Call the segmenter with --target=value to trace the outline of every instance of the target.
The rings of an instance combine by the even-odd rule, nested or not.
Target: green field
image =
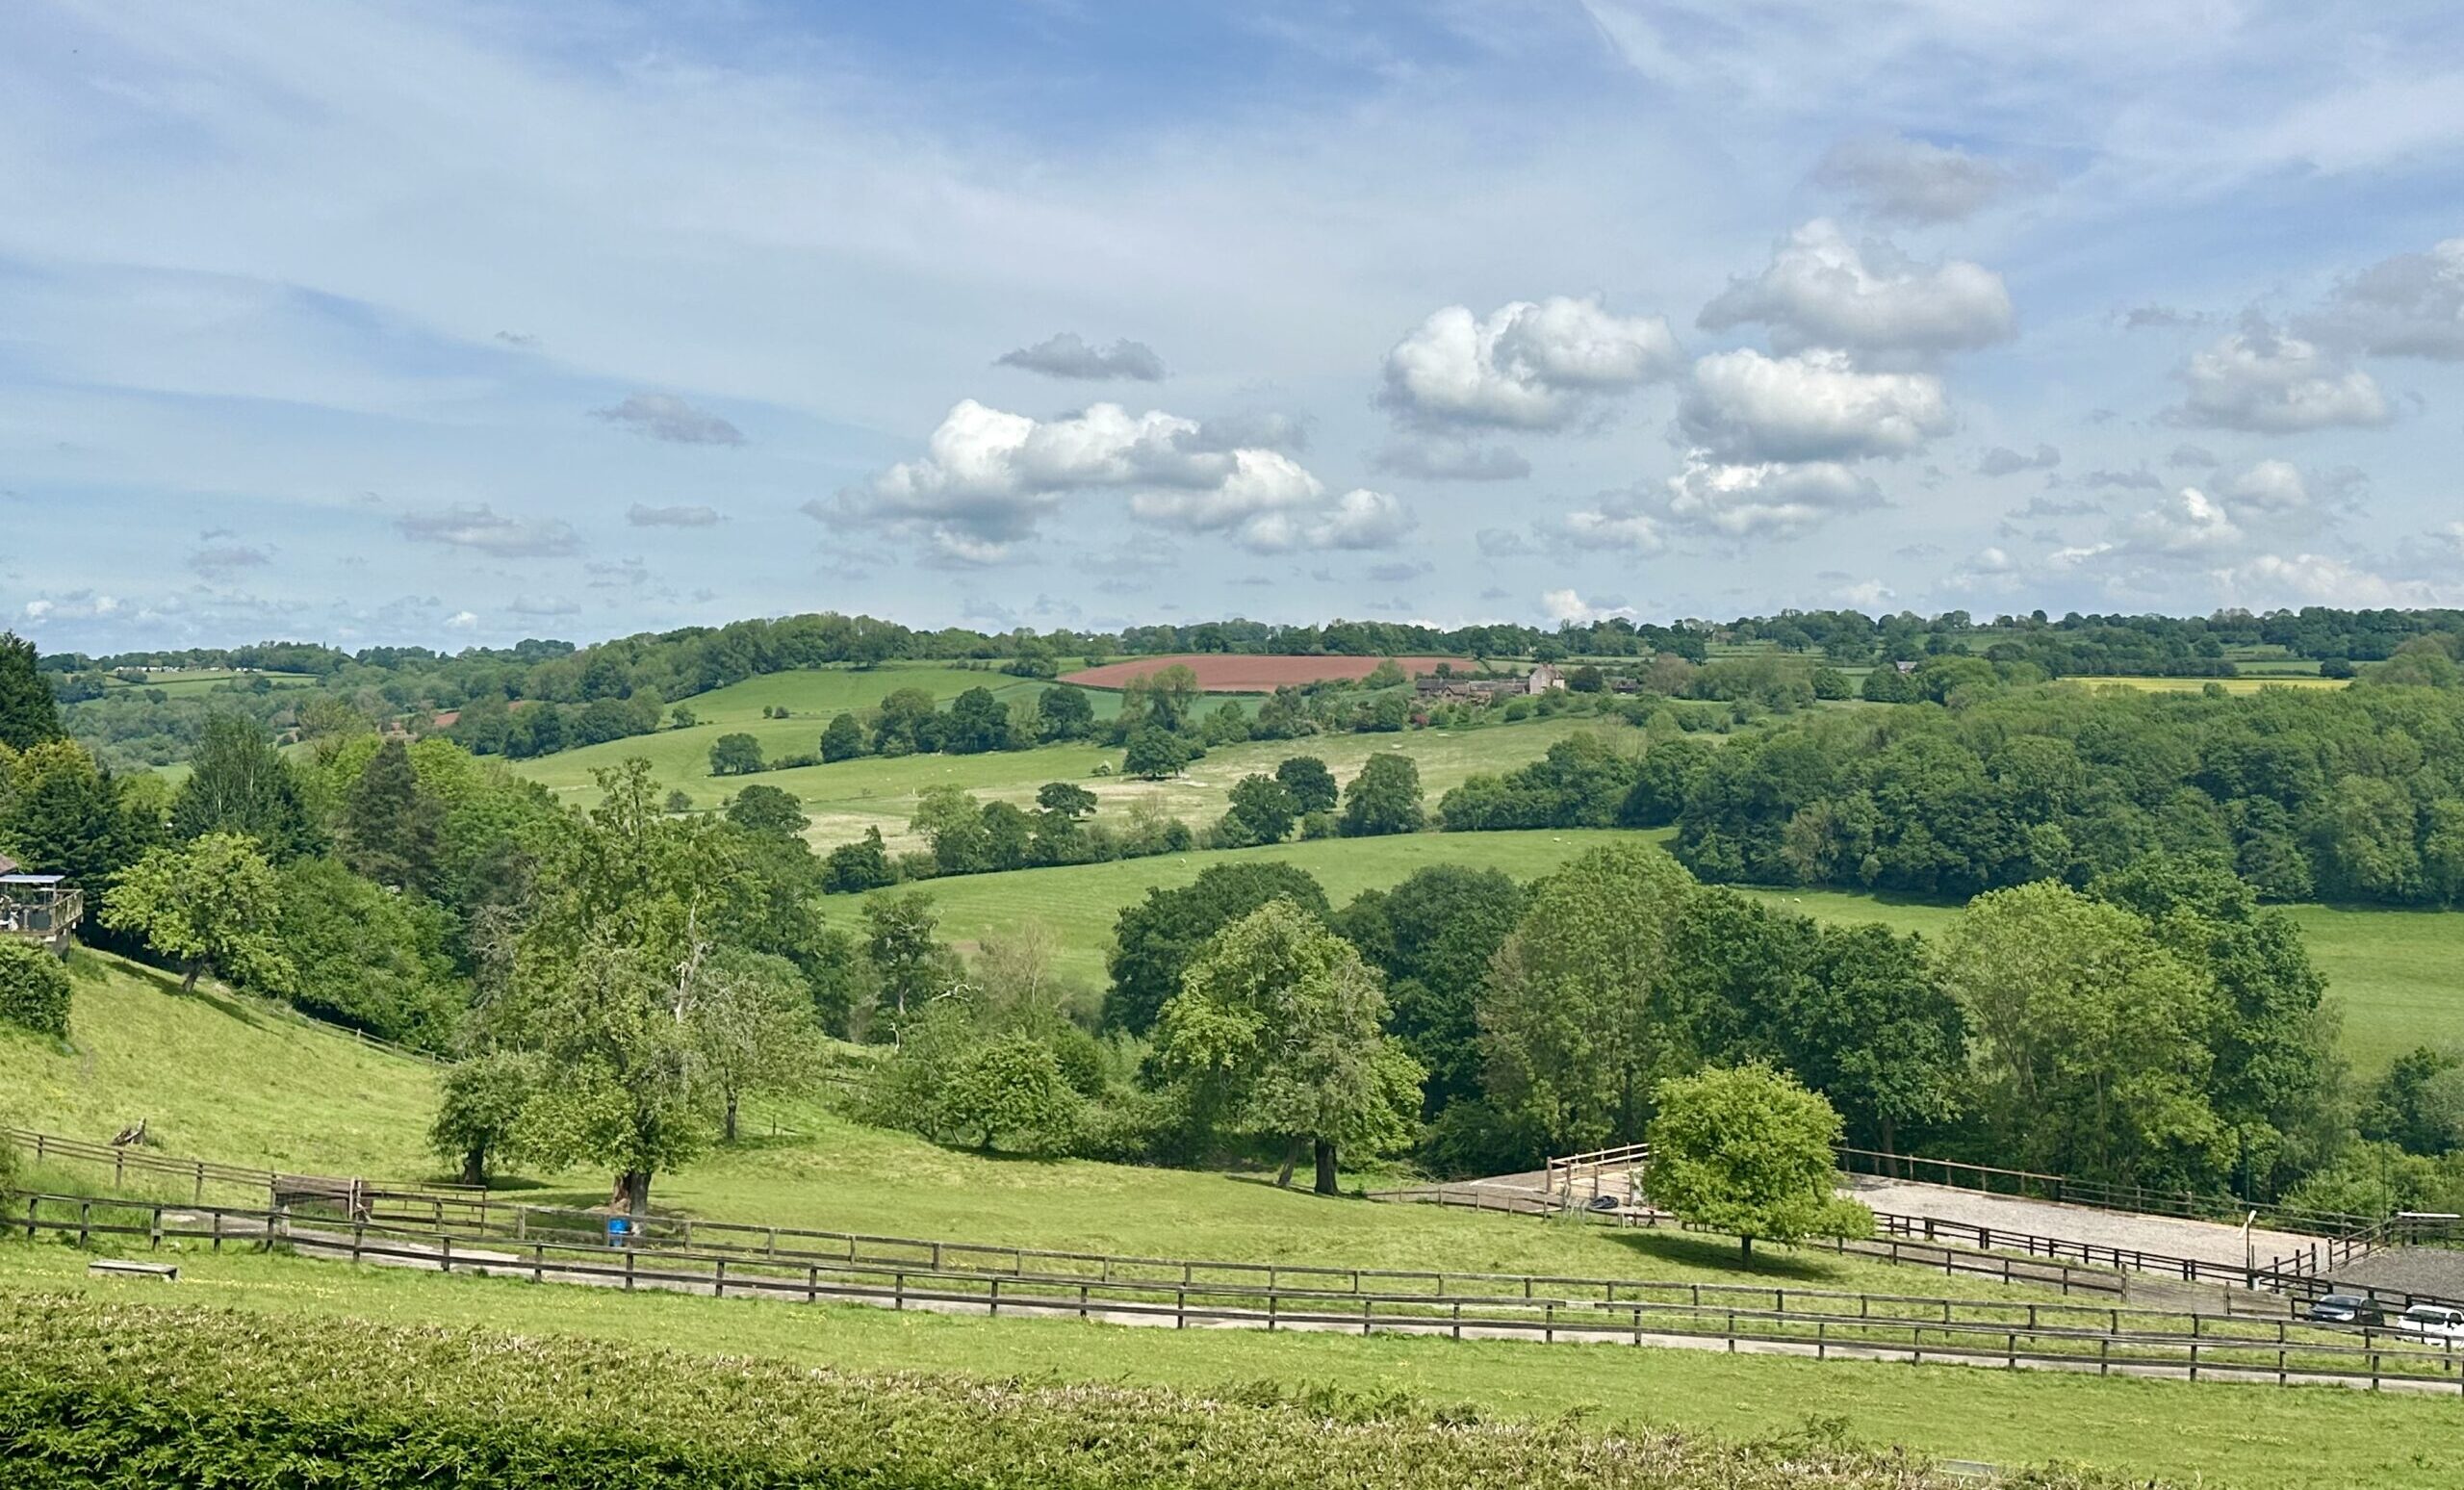
[[[1312,840],[1264,847],[942,879],[921,886],[932,894],[941,914],[942,936],[969,947],[988,936],[1030,921],[1042,923],[1057,936],[1063,973],[1101,984],[1117,912],[1152,888],[1185,886],[1215,864],[1268,861],[1293,863],[1316,877],[1338,907],[1365,889],[1386,887],[1431,864],[1467,863],[1501,869],[1519,881],[1537,878],[1591,847],[1621,841],[1666,841],[1666,831],[1544,830],[1476,834],[1417,834],[1367,838]]]
[[[1460,731],[1324,734],[1295,741],[1259,741],[1216,748],[1177,779],[1152,783],[1095,773],[1099,764],[1118,772],[1120,751],[1088,743],[965,756],[937,754],[856,759],[742,777],[715,778],[708,773],[708,749],[718,735],[741,730],[762,739],[766,753],[813,750],[833,706],[808,718],[804,695],[788,698],[778,691],[790,682],[845,700],[853,688],[870,689],[869,703],[899,686],[933,686],[946,697],[977,684],[1011,693],[1046,686],[982,673],[889,667],[877,673],[817,672],[774,675],[691,701],[702,719],[705,701],[724,701],[722,720],[516,762],[513,768],[576,803],[596,801],[590,771],[635,757],[648,760],[663,788],[681,789],[702,809],[714,809],[748,784],[771,785],[795,795],[812,820],[809,840],[825,849],[877,827],[897,850],[923,846],[906,832],[917,797],[928,785],[956,784],[986,797],[1031,807],[1037,788],[1051,781],[1072,781],[1095,792],[1110,821],[1142,798],[1199,828],[1223,813],[1233,783],[1300,753],[1323,758],[1340,780],[1348,780],[1373,754],[1399,750],[1417,761],[1429,802],[1474,773],[1505,771],[1538,758],[1556,740],[1584,729],[1630,735],[1623,722],[1566,716]],[[783,703],[797,713],[794,719],[761,721],[760,706]],[[1117,695],[1098,694],[1099,709],[1117,706]]]
[[[2254,694],[2265,687],[2342,688],[2348,681],[2318,677],[2314,672],[2307,675],[2292,673],[2215,679],[2169,677],[2080,676],[2064,678],[2061,681],[2091,687],[2117,686],[2150,692],[2199,694],[2212,682],[2233,696]]]
[[[236,681],[244,686],[252,685],[255,680],[262,679],[273,689],[315,687],[320,679],[310,674],[274,672],[245,672],[228,669],[186,669],[146,675],[142,681],[131,682],[107,674],[102,683],[106,692],[160,690],[171,698],[199,697],[218,691],[222,685]]]
[[[955,1152],[908,1135],[863,1126],[809,1102],[748,1103],[744,1140],[656,1182],[654,1204],[704,1217],[815,1228],[1132,1254],[1226,1260],[1339,1260],[1347,1265],[1713,1281],[1754,1277],[1876,1292],[2004,1296],[2015,1292],[1977,1278],[1949,1279],[1856,1257],[1767,1247],[1743,1268],[1732,1244],[1712,1238],[1569,1225],[1417,1205],[1378,1205],[1276,1189],[1255,1176]],[[70,1051],[29,1034],[0,1035],[0,1118],[46,1132],[97,1143],[142,1117],[158,1152],[297,1172],[435,1178],[441,1166],[421,1142],[434,1108],[434,1068],[218,993],[180,996],[173,982],[93,953],[81,953]],[[517,1179],[526,1198],[588,1207],[605,1199],[604,1175],[580,1171]]]
[[[2232,1490],[2398,1490],[2464,1477],[2464,1407],[2454,1397],[2152,1380],[1643,1349],[1215,1330],[1186,1333],[1059,1321],[962,1318],[863,1308],[536,1287],[523,1281],[401,1272],[270,1255],[184,1253],[177,1301],[248,1311],[314,1330],[346,1326],[351,1320],[474,1326],[858,1370],[950,1372],[988,1378],[1156,1385],[1213,1395],[1263,1381],[1476,1405],[1483,1417],[1546,1423],[1579,1414],[1596,1430],[1632,1422],[1758,1439],[1835,1418],[1852,1440],[2004,1467],[2061,1461]],[[162,1300],[163,1284],[85,1276],[85,1255],[57,1246],[0,1242],[0,1290],[64,1292],[130,1302]]]

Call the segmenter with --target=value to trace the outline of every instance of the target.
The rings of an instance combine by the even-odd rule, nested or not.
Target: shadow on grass
[[[1835,1279],[1836,1264],[1829,1255],[1788,1248],[1775,1243],[1761,1243],[1750,1257],[1743,1256],[1735,1239],[1700,1234],[1636,1228],[1613,1233],[1611,1240],[1641,1257],[1663,1263],[1788,1281],[1818,1283]]]

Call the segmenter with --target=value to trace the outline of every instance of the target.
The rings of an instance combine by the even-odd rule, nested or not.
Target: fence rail
[[[754,1256],[704,1248],[609,1247],[542,1238],[512,1246],[354,1221],[345,1230],[323,1230],[278,1210],[255,1212],[11,1193],[7,1227],[96,1239],[144,1236],[149,1246],[194,1239],[221,1245],[239,1239],[350,1261],[578,1284],[1000,1314],[1058,1315],[1128,1323],[1608,1342],[1736,1349],[1742,1345],[1816,1355],[2288,1383],[2318,1382],[2464,1392],[2456,1349],[2390,1331],[2303,1325],[2285,1321],[2215,1321],[2192,1314],[2060,1304],[2015,1305],[1723,1285],[1607,1283],[1602,1297],[1537,1292],[1463,1295],[1286,1286],[1282,1284],[1054,1276],[821,1257]]]

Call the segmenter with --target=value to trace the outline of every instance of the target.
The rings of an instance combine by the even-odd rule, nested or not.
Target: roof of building
[[[38,886],[47,886],[64,883],[65,876],[55,874],[30,874],[7,873],[0,875],[0,885],[14,885]]]

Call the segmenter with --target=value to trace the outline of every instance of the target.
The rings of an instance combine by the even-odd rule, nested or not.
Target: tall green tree
[[[183,991],[192,991],[201,974],[211,971],[230,982],[275,989],[287,987],[294,972],[278,939],[280,902],[277,875],[252,838],[218,831],[174,846],[157,846],[121,873],[113,886],[101,917],[108,926],[140,936],[150,948],[181,967]]]
[[[405,742],[392,737],[379,746],[346,796],[337,835],[344,860],[355,873],[383,886],[399,890],[425,891],[434,879],[444,817],[443,804],[422,786]]]
[[[279,864],[317,849],[319,836],[310,819],[297,778],[261,728],[245,715],[224,712],[208,717],[192,760],[192,772],[173,799],[169,829],[174,839],[188,840],[214,834],[239,835],[255,840],[271,861]]]
[[[1208,940],[1183,975],[1181,989],[1166,1006],[1157,1030],[1161,1066],[1189,1086],[1194,1111],[1241,1136],[1288,1143],[1280,1183],[1287,1183],[1301,1146],[1313,1150],[1316,1192],[1335,1195],[1342,1151],[1388,1152],[1408,1143],[1421,1104],[1419,1065],[1384,1032],[1385,1003],[1379,976],[1315,912],[1279,898],[1226,926]]]
[[[442,1080],[440,1108],[427,1135],[432,1152],[459,1166],[461,1184],[483,1187],[489,1184],[494,1164],[522,1159],[522,1119],[541,1079],[537,1059],[520,1052],[497,1051],[466,1059],[448,1069]]]
[[[818,744],[820,758],[826,763],[855,758],[865,754],[868,746],[861,725],[852,712],[841,712],[832,719],[820,737]]]
[[[724,947],[711,953],[698,980],[692,1015],[702,1072],[720,1104],[723,1141],[737,1140],[740,1099],[749,1094],[790,1092],[808,1077],[819,1062],[818,1031],[811,1000],[797,967],[782,958]]]
[[[1478,1008],[1486,1091],[1493,1105],[1540,1135],[1557,1153],[1598,1147],[1616,1140],[1641,1138],[1656,1080],[1691,1067],[1691,1039],[1676,1006],[1667,955],[1677,924],[1699,886],[1681,867],[1657,848],[1623,845],[1590,850],[1532,887],[1516,929],[1498,953]]]
[[[1895,1153],[1904,1128],[1945,1122],[1958,1115],[1965,1098],[1965,1020],[1960,1005],[1941,987],[1927,950],[1918,937],[1894,935],[1886,925],[1823,926],[1814,935],[1811,963],[1804,978],[1773,980],[1772,998],[1756,1001],[1752,1012],[1760,1015],[1758,1044],[1837,1107],[1855,1139]]]
[[[2108,1181],[2182,1188],[2212,1185],[2230,1169],[2232,1142],[2207,1097],[2215,1061],[2205,1040],[2221,1009],[2213,980],[2158,942],[2143,920],[2121,907],[2096,901],[2057,883],[2045,882],[1980,895],[1939,942],[1937,964],[1943,987],[1964,1006],[1979,1116],[1999,1153],[2013,1166]]]
[[[2217,1018],[2204,1039],[2214,1058],[2207,1084],[2208,1100],[2232,1136],[2235,1177],[2244,1194],[2275,1193],[2296,1174],[2323,1160],[2339,1140],[2338,1092],[2342,1070],[2335,1049],[2339,1018],[2296,921],[2284,911],[2261,908],[2253,889],[2221,855],[2170,856],[2148,855],[2092,883],[2091,894],[2125,907],[2148,921],[2152,937],[2212,982],[2218,995]]]
[[[1737,1236],[1743,1256],[1750,1259],[1756,1240],[1794,1243],[1810,1236],[1868,1236],[1873,1218],[1861,1205],[1837,1197],[1835,1148],[1841,1137],[1841,1119],[1823,1097],[1767,1066],[1751,1065],[1665,1079],[1658,1086],[1644,1184],[1651,1201],[1691,1224]]]
[[[1235,783],[1229,793],[1229,806],[1221,823],[1224,838],[1235,847],[1279,843],[1289,835],[1298,815],[1298,806],[1289,789],[1272,777],[1253,773]]]
[[[922,890],[899,895],[877,895],[865,901],[862,912],[865,953],[879,982],[881,999],[893,1011],[893,1031],[902,1030],[910,1015],[951,986],[954,959],[948,947],[937,938],[938,917],[932,895]]]
[[[709,763],[711,776],[729,776],[757,773],[764,769],[764,756],[758,740],[750,733],[738,732],[721,735],[709,748]]]
[[[107,899],[110,881],[164,835],[161,818],[148,812],[128,783],[113,778],[83,746],[64,738],[32,745],[7,764],[5,783],[0,781],[0,849],[31,872],[59,873],[90,893]]]
[[[1426,820],[1417,764],[1409,757],[1383,752],[1371,757],[1359,774],[1344,788],[1339,830],[1344,836],[1377,835],[1417,832]]]
[[[799,837],[810,824],[797,798],[782,788],[758,784],[741,788],[726,807],[726,816],[731,823],[750,833],[785,837]]]
[[[1287,863],[1270,861],[1212,865],[1187,886],[1150,889],[1143,900],[1123,908],[1116,921],[1115,947],[1109,961],[1111,987],[1100,1016],[1104,1027],[1142,1035],[1152,1028],[1165,1003],[1179,990],[1183,972],[1199,948],[1220,929],[1274,900],[1286,898],[1309,912],[1323,916],[1329,908],[1322,887],[1305,871]]]
[[[1286,758],[1275,769],[1274,777],[1292,795],[1300,813],[1333,810],[1338,805],[1340,796],[1338,785],[1331,772],[1321,758],[1309,756]]]
[[[47,680],[38,670],[35,644],[7,631],[0,631],[0,745],[20,751],[64,736],[55,697]]]
[[[1389,890],[1365,890],[1333,918],[1333,925],[1386,977],[1393,1031],[1428,1073],[1424,1091],[1428,1116],[1478,1092],[1481,1067],[1477,1006],[1494,959],[1522,917],[1525,891],[1502,871],[1448,864],[1421,868]]]

